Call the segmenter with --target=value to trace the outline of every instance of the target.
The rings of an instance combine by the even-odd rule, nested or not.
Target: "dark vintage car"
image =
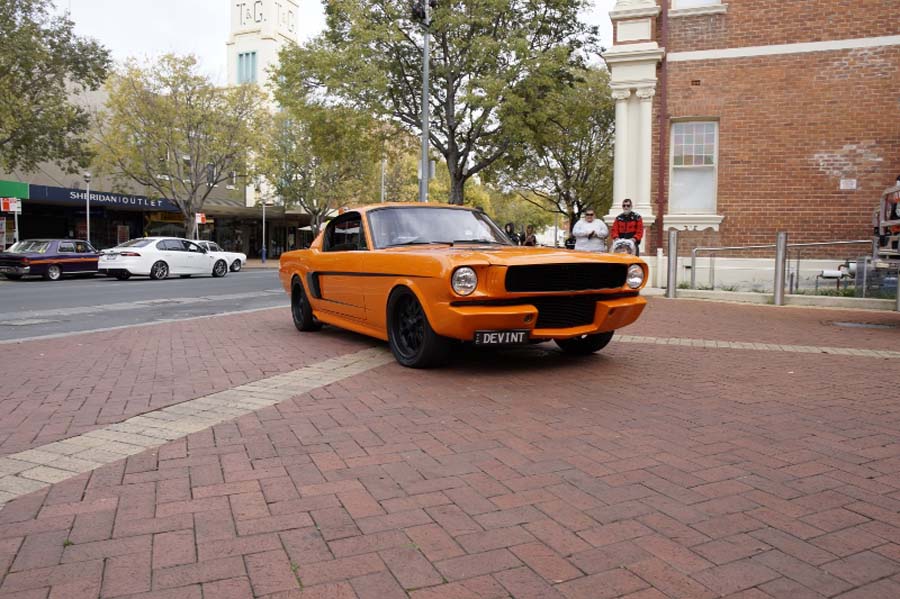
[[[66,239],[31,239],[18,242],[0,254],[0,273],[8,279],[17,280],[25,276],[41,276],[45,279],[55,281],[65,275],[97,273],[99,252],[86,241]]]

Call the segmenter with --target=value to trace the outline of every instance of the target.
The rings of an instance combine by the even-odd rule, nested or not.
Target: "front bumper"
[[[432,326],[437,334],[465,341],[472,341],[477,330],[530,330],[530,339],[564,339],[589,334],[612,331],[633,323],[640,315],[646,305],[646,300],[638,295],[632,296],[620,296],[596,300],[593,322],[587,324],[565,328],[535,328],[538,318],[538,309],[524,298],[521,304],[509,305],[467,305],[463,302],[435,307],[436,314]]]

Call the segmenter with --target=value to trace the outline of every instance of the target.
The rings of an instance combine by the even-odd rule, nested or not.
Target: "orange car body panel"
[[[322,250],[324,236],[320,233],[309,249],[287,252],[281,256],[279,274],[283,287],[290,294],[293,280],[297,278],[302,282],[316,318],[326,323],[387,341],[387,303],[392,290],[399,286],[408,287],[416,294],[433,329],[442,336],[471,342],[477,330],[529,329],[531,339],[561,339],[618,329],[634,322],[647,304],[637,290],[623,287],[582,291],[508,292],[505,287],[507,267],[522,265],[605,263],[640,264],[647,280],[647,265],[638,258],[628,255],[579,252],[563,249],[514,246],[445,245],[407,246],[379,249],[327,252]],[[535,328],[538,310],[527,298],[597,295],[595,315],[591,324],[559,329]],[[450,281],[453,271],[460,266],[472,267],[478,275],[477,289],[467,297],[453,292]],[[445,204],[379,204],[354,210],[362,216],[368,247],[373,248],[366,213],[379,208],[401,206],[449,208]],[[317,293],[311,293],[309,275],[314,272],[318,286]],[[513,305],[495,305],[499,302]]]

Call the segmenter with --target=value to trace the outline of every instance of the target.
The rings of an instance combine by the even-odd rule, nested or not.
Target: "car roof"
[[[439,203],[403,202],[386,202],[359,206],[345,210],[344,213],[351,212],[357,212],[362,213],[387,208],[432,208],[453,209],[475,211],[478,209],[471,206],[464,206]]]

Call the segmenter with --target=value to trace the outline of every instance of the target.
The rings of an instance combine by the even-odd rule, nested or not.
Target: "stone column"
[[[642,88],[637,90],[636,94],[640,101],[638,144],[637,184],[636,195],[633,199],[634,207],[641,215],[652,215],[651,188],[652,166],[652,106],[655,88]],[[665,164],[660,166],[665,169]]]
[[[617,210],[627,193],[628,151],[628,100],[631,94],[631,89],[613,89],[612,96],[615,100],[615,134],[614,157],[614,180],[613,203],[609,213],[614,216],[618,214]]]

